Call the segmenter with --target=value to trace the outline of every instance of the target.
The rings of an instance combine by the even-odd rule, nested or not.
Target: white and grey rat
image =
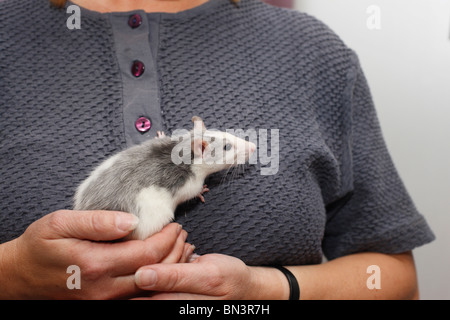
[[[122,151],[101,163],[77,189],[74,199],[74,210],[114,210],[132,213],[139,218],[138,226],[126,239],[144,239],[159,231],[173,220],[176,207],[185,201],[198,197],[204,202],[203,193],[210,190],[204,184],[205,178],[209,175],[239,164],[238,158],[247,161],[256,148],[255,144],[225,132],[206,130],[204,123],[200,117],[196,116],[192,118],[195,127],[187,135],[171,139],[158,131],[158,137]],[[174,161],[174,154],[178,156],[179,152],[173,152],[180,144],[180,137],[183,142],[189,141],[189,152],[188,161]]]

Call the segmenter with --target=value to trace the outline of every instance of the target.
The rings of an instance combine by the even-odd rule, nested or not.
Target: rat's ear
[[[203,155],[203,153],[207,145],[207,143],[200,138],[196,138],[192,140],[191,145],[191,151],[194,156],[194,158],[202,157]]]
[[[194,131],[199,131],[201,130],[202,132],[206,131],[206,128],[203,121],[200,117],[196,116],[194,116],[192,117],[192,121],[194,124]]]

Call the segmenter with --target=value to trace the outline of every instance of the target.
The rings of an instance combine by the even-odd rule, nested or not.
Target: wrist
[[[21,298],[15,293],[17,292],[13,288],[17,288],[17,284],[14,284],[15,278],[15,268],[14,266],[16,239],[13,240],[0,245],[0,281],[2,289],[0,291],[0,299],[12,299]]]
[[[273,266],[273,268],[277,269],[284,274],[289,284],[289,290],[290,294],[289,296],[289,300],[299,300],[300,298],[300,288],[297,280],[294,274],[288,269],[282,266]]]
[[[276,269],[271,267],[249,267],[251,270],[251,275],[250,280],[251,282],[249,295],[248,299],[261,300],[288,300],[290,295],[289,283],[286,277],[283,273]]]

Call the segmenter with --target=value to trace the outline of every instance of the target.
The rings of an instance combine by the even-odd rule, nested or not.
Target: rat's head
[[[191,134],[191,149],[193,157],[193,161],[194,165],[203,166],[208,173],[208,174],[230,168],[230,167],[245,163],[256,149],[256,145],[253,143],[237,137],[229,133],[213,130],[207,130],[201,118],[196,116],[191,119],[194,123],[194,128]]]

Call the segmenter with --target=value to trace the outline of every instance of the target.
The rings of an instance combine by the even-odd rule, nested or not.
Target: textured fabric
[[[129,14],[123,13],[111,14],[110,16],[114,39],[116,56],[120,67],[123,86],[122,97],[124,121],[124,129],[127,146],[131,146],[145,141],[156,136],[156,131],[162,129],[161,116],[158,93],[156,66],[154,64],[154,58],[151,50],[156,45],[155,40],[151,41],[150,36],[149,23],[144,12],[139,12],[143,20],[139,28],[131,28],[127,26]],[[149,118],[151,122],[151,130],[142,134],[137,134],[136,129],[133,125],[140,116],[145,116]],[[145,67],[143,74],[137,78],[129,72],[134,61],[139,61],[143,63]],[[151,113],[151,117],[147,115]],[[149,47],[149,42],[152,43]]]
[[[416,210],[397,173],[384,143],[369,90],[355,54],[326,26],[306,14],[270,6],[255,0],[242,0],[238,8],[226,0],[213,0],[205,5],[179,14],[159,14],[159,35],[156,61],[162,124],[167,133],[179,128],[191,128],[192,115],[201,115],[207,127],[219,129],[254,129],[258,133],[268,130],[268,137],[274,137],[272,129],[279,129],[279,168],[274,175],[261,175],[262,161],[235,172],[215,174],[206,181],[210,189],[204,205],[195,199],[177,209],[176,219],[189,233],[188,241],[195,245],[199,254],[214,252],[233,255],[252,265],[277,264],[289,265],[320,263],[323,253],[329,259],[357,252],[372,251],[390,253],[404,252],[431,241],[434,237],[423,217]],[[71,207],[71,200],[77,186],[99,162],[126,147],[122,77],[116,54],[110,15],[81,13],[81,30],[66,29],[67,12],[49,7],[46,1],[27,0],[17,1],[7,0],[0,4],[0,241],[4,242],[20,235],[31,222],[54,210]]]

